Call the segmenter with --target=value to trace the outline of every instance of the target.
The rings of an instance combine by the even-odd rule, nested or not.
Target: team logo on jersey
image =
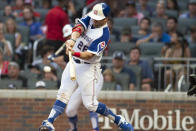
[[[98,11],[96,10],[94,10],[94,14],[97,15],[98,13]]]
[[[101,49],[105,48],[105,42],[101,42],[100,45]]]

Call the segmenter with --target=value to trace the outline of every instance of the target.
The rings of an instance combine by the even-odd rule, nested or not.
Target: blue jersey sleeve
[[[83,26],[85,29],[86,30],[88,28],[90,21],[91,18],[88,16],[84,16],[86,17],[82,17],[81,19],[78,19],[78,22],[83,25]]]
[[[103,31],[103,35],[99,38],[93,41],[88,48],[88,50],[87,51],[92,53],[98,55],[105,49],[109,40],[109,29],[108,28],[104,28]]]

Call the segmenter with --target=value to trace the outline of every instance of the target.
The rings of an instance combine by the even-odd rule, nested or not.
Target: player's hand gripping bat
[[[70,67],[70,76],[71,80],[76,80],[75,66],[73,61],[71,51],[69,51],[69,55]],[[53,61],[56,56],[63,50],[66,45],[66,41],[54,54],[48,56],[48,59],[51,61]]]

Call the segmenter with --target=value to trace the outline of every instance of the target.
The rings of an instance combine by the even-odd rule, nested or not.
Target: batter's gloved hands
[[[67,52],[71,51],[73,55],[74,51],[73,49],[72,49],[74,45],[75,44],[73,40],[67,40],[66,43],[66,52],[67,56],[69,53]]]
[[[57,56],[54,54],[52,54],[48,56],[48,61],[49,59],[52,63],[55,58]]]
[[[72,40],[74,39],[70,39],[66,41],[66,46],[71,47],[69,48],[73,48],[73,47],[75,43],[76,42]]]
[[[189,96],[196,95],[196,75],[195,74],[191,74],[189,77],[190,84],[187,94]]]

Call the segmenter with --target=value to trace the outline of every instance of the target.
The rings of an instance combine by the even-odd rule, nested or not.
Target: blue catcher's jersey
[[[91,59],[87,60],[82,60],[89,63],[96,63],[100,62],[101,58],[103,54],[103,52],[106,47],[109,40],[109,29],[107,25],[107,24],[101,27],[97,28],[93,28],[93,20],[88,16],[87,16],[78,20],[79,23],[82,24],[85,29],[84,33],[77,39],[75,44],[73,48],[76,52],[82,52],[87,51],[92,53],[95,54]]]

